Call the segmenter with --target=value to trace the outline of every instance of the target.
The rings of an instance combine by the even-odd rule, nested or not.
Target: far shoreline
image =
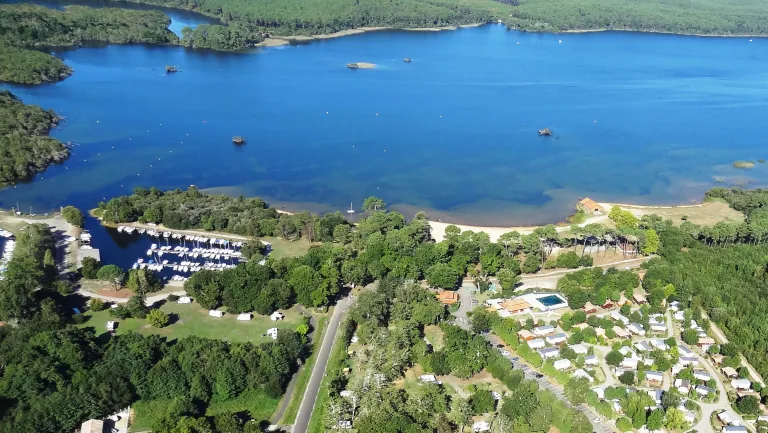
[[[535,229],[549,225],[554,225],[557,232],[566,232],[570,230],[572,225],[583,227],[589,224],[602,224],[611,223],[608,214],[609,210],[615,206],[630,211],[638,217],[666,210],[702,209],[709,206],[728,205],[716,200],[711,201],[703,201],[696,204],[664,205],[641,205],[622,203],[599,202],[599,204],[606,212],[593,214],[578,223],[571,223],[566,220],[571,216],[566,216],[563,220],[552,224],[513,225],[509,226],[503,225],[496,226],[492,225],[487,226],[454,222],[446,222],[429,219],[432,238],[439,243],[445,236],[445,231],[448,226],[456,226],[462,231],[484,232],[488,234],[491,242],[496,242],[505,233],[516,231],[523,235],[532,233]],[[88,215],[98,220],[101,226],[112,228],[116,228],[120,225],[148,228],[166,229],[161,225],[153,226],[136,222],[115,224],[106,222],[99,216],[98,208],[88,209]],[[201,229],[190,229],[186,232],[198,234],[207,233],[218,236],[242,240],[247,238],[245,237],[224,232],[208,231]],[[284,209],[275,209],[278,213],[291,215],[302,212],[301,210],[288,211]]]

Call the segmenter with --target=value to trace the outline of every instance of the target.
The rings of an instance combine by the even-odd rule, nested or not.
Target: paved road
[[[549,272],[543,274],[525,275],[521,277],[522,284],[516,288],[516,291],[520,291],[535,287],[552,289],[556,288],[558,281],[563,275],[574,272],[585,268],[579,268],[577,269],[568,269]],[[607,264],[594,266],[605,269],[612,267],[623,268],[637,268],[651,258],[649,257],[642,257],[640,258],[624,260]]]
[[[546,376],[537,377],[535,372],[526,365],[522,363],[511,354],[501,354],[511,362],[514,368],[518,369],[524,373],[525,378],[536,381],[541,389],[546,389],[553,393],[556,397],[564,402],[567,406],[575,409],[583,413],[589,420],[593,427],[593,431],[597,433],[612,433],[614,430],[612,426],[604,421],[598,421],[603,418],[586,404],[574,406],[568,400],[561,389],[548,381]],[[497,344],[503,344],[503,341],[497,336],[490,334],[484,334],[485,339],[491,343],[495,348]],[[504,347],[497,350],[504,351]]]
[[[309,423],[318,395],[321,382],[324,376],[333,344],[340,324],[342,319],[354,301],[354,297],[349,296],[339,301],[328,324],[326,333],[318,350],[318,354],[311,375],[310,379],[301,402],[292,431],[294,433],[306,433]]]

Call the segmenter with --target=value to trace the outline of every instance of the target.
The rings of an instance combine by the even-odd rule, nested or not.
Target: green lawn
[[[272,237],[262,237],[261,240],[268,242],[272,245],[272,250],[270,257],[277,259],[284,257],[298,257],[303,255],[308,251],[311,246],[321,244],[319,243],[311,243],[301,239],[295,241],[291,241],[280,238]]]
[[[145,335],[156,334],[166,336],[170,340],[190,336],[194,336],[238,342],[252,342],[257,343],[269,341],[268,337],[261,337],[270,328],[275,327],[283,329],[295,329],[300,322],[300,313],[293,309],[282,311],[285,315],[285,320],[274,322],[267,316],[254,315],[251,321],[236,321],[236,315],[226,314],[221,318],[212,317],[208,315],[208,311],[195,304],[180,304],[168,302],[160,308],[171,315],[176,320],[164,328],[155,328],[149,325],[145,319],[134,319],[118,320],[117,335],[124,334],[131,331],[135,331]],[[87,319],[80,327],[94,327],[98,333],[106,332],[106,322],[112,319],[108,310],[96,312],[89,311],[83,314]]]
[[[284,396],[291,399],[289,405],[279,423],[285,425],[292,425],[295,421],[296,416],[307,385],[311,376],[311,372],[314,366],[317,352],[324,336],[325,328],[327,324],[327,318],[323,317],[318,320],[318,327],[313,333],[313,352],[302,367],[298,374],[297,380],[291,396]]]

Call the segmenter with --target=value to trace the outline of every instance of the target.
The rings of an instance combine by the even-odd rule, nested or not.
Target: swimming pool
[[[547,295],[549,296],[545,296],[537,298],[538,301],[546,307],[550,307],[567,302],[564,299],[559,296],[555,295]]]

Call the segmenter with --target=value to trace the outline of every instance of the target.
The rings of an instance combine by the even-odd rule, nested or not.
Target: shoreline
[[[432,238],[439,243],[444,239],[446,228],[451,225],[458,227],[462,232],[466,231],[483,232],[488,233],[491,242],[496,242],[501,235],[512,231],[516,231],[523,235],[532,233],[536,229],[549,224],[510,226],[488,226],[428,220],[431,230]],[[702,208],[719,202],[712,201],[695,204],[667,205],[639,205],[620,203],[598,202],[607,212],[590,216],[576,225],[582,227],[591,224],[603,224],[611,222],[607,214],[612,207],[617,206],[634,214],[639,218],[643,215],[651,214],[658,210],[668,210]],[[229,233],[196,229],[178,230],[165,228],[161,223],[155,226],[136,222],[115,224],[107,223],[95,213],[98,208],[88,210],[89,216],[98,220],[101,226],[115,228],[120,225],[149,229],[166,230],[181,233],[205,236],[213,236],[238,240],[248,240],[248,237]],[[572,224],[565,221],[561,221],[553,224],[558,233],[570,231]],[[297,212],[277,210],[278,213],[292,215]]]
[[[628,29],[598,28],[600,29],[577,29],[563,30],[555,32],[545,32],[525,31],[531,33],[571,34],[594,33],[615,31],[618,32],[643,33],[666,35],[688,36],[714,38],[768,38],[768,34],[712,34],[690,33],[683,33],[652,30]],[[510,28],[512,30],[524,31],[518,29]]]
[[[322,34],[310,36],[297,35],[289,36],[275,36],[265,39],[254,46],[258,47],[273,47],[287,45],[293,43],[303,43],[315,41],[331,39],[348,36],[380,31],[398,31],[429,32],[452,31],[462,28],[474,28],[482,26],[489,23],[474,23],[454,26],[416,28],[378,27],[365,27],[343,30],[328,34]]]

